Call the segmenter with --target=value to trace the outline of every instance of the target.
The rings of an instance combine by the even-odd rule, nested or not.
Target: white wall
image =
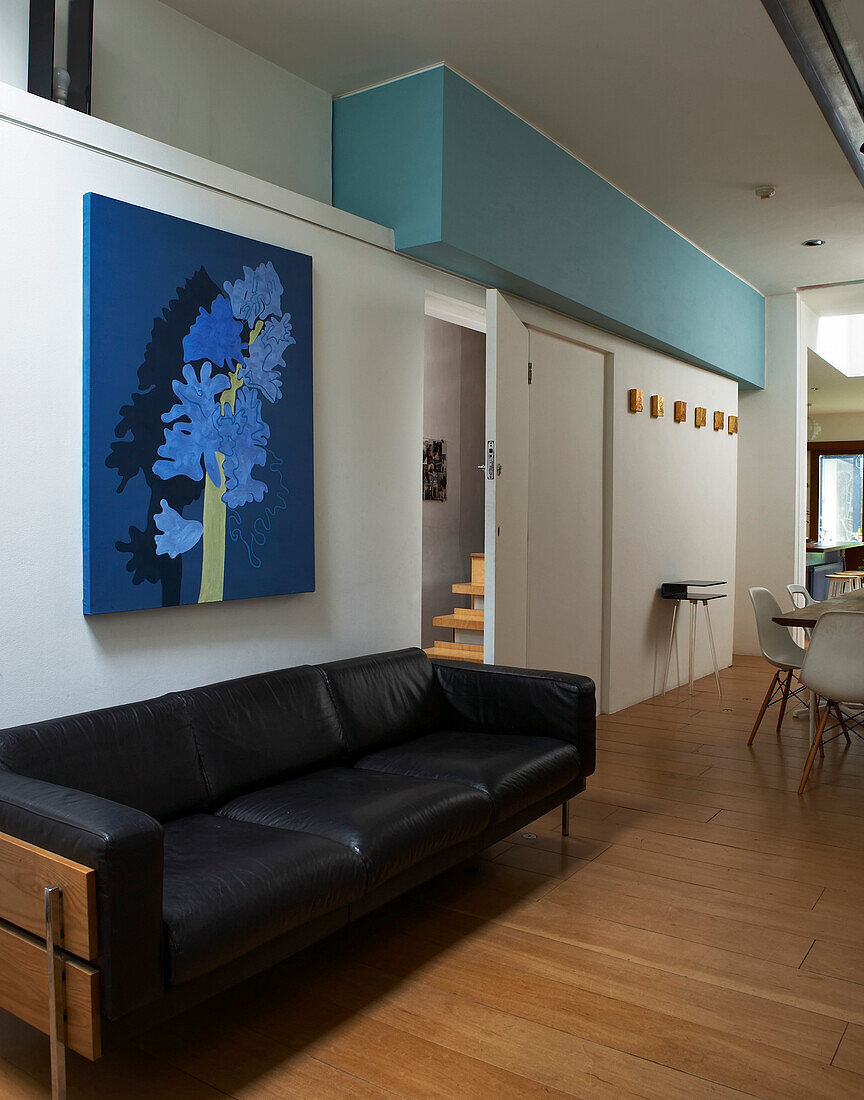
[[[94,12],[94,40],[91,113],[96,117],[325,202],[331,201],[331,95],[154,0],[96,0]],[[26,89],[28,0],[0,0],[0,80]]]
[[[0,535],[0,725],[147,696],[231,675],[410,644],[420,641],[421,502],[418,490],[426,291],[432,290],[482,307],[481,288],[393,254],[392,232],[313,201],[7,87],[0,87],[0,115],[21,120],[22,126],[0,121],[0,144],[17,172],[0,174],[0,234],[5,250],[0,284],[9,317],[6,352],[4,471]],[[82,195],[90,190],[312,254],[315,274],[316,594],[84,618],[81,612],[81,321]],[[733,582],[734,438],[671,422],[672,400],[733,411],[735,384],[524,302],[516,303],[524,322],[592,346],[607,355],[609,405],[606,438],[616,446],[606,465],[609,527],[606,549],[614,581],[605,636],[611,674],[605,705],[614,710],[655,692],[666,626],[655,588],[675,574],[709,571]],[[666,395],[670,410],[660,423],[625,413],[626,390],[633,385]],[[718,601],[715,623],[721,665],[732,655],[730,601]],[[703,638],[697,657],[697,676],[711,668]]]
[[[737,566],[738,591],[736,596],[734,650],[743,654],[759,654],[754,616],[747,589],[752,586],[769,587],[783,607],[791,604],[785,585],[803,581],[804,495],[806,485],[804,435],[806,375],[803,370],[801,324],[809,321],[795,293],[766,298],[766,385],[762,391],[742,391],[740,395]]]
[[[22,89],[27,88],[29,25],[29,0],[0,0],[0,81]]]
[[[615,350],[610,393],[613,431],[611,588],[608,710],[615,711],[661,691],[673,605],[660,599],[656,591],[664,580],[725,580],[725,587],[713,589],[728,596],[709,603],[720,668],[731,664],[734,599],[736,588],[735,553],[738,437],[727,433],[725,417],[738,412],[738,385],[728,379],[630,344]],[[686,682],[688,675],[689,606],[681,605],[669,677],[669,687]],[[698,609],[695,676],[707,675],[713,668],[702,606]],[[628,391],[632,388],[644,389],[645,412],[636,415],[628,411]],[[661,394],[665,397],[665,417],[655,419],[650,416],[650,395]],[[674,400],[687,401],[687,421],[674,423]],[[707,425],[698,429],[694,425],[696,405],[707,409]],[[724,430],[713,429],[713,412],[724,412]]]
[[[520,318],[530,326],[559,333],[605,354],[606,425],[597,423],[596,446],[603,449],[605,429],[604,495],[606,516],[604,552],[610,584],[604,612],[605,681],[600,687],[603,709],[613,712],[660,692],[672,605],[659,599],[657,591],[662,581],[680,579],[726,579],[728,598],[711,604],[720,668],[731,664],[735,568],[737,437],[712,430],[712,412],[737,413],[737,383],[558,315],[550,327],[550,313],[526,302],[514,302]],[[684,617],[669,679],[670,687],[687,679],[688,623]],[[696,677],[708,674],[713,667],[702,621],[694,666]],[[642,415],[627,412],[627,393],[630,388],[644,389],[646,405]],[[647,404],[652,393],[664,394],[667,409],[663,419],[651,419]],[[688,401],[688,421],[682,425],[673,422],[673,401]],[[707,406],[709,425],[699,430],[692,426],[695,405]]]
[[[818,423],[821,429],[818,437],[812,442],[819,443],[853,440],[857,441],[864,439],[864,411],[855,412],[817,413],[814,418]]]
[[[0,238],[4,242],[0,289],[10,323],[5,335],[4,466],[0,507],[0,726],[155,695],[167,690],[292,664],[416,644],[420,635],[421,506],[419,480],[426,289],[483,304],[481,290],[392,253],[392,232],[291,194],[11,89],[0,87],[0,114],[14,114],[44,129],[59,128],[74,141],[65,141],[0,121],[0,148],[17,171],[0,173]],[[87,617],[82,615],[81,481],[82,459],[82,195],[90,190],[313,255],[314,270],[315,496],[317,591],[313,594]],[[206,188],[130,163],[123,155],[204,181]],[[82,146],[85,141],[104,146],[113,156]]]

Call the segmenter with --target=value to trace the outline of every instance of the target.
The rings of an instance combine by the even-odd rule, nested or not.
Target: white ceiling
[[[848,377],[812,349],[808,347],[808,414],[811,418],[828,413],[864,413],[864,377]],[[864,282],[850,284],[809,288],[801,292],[801,300],[819,317],[847,316],[864,314]]]
[[[832,286],[807,288],[801,291],[801,297],[805,304],[818,316],[844,316],[864,314],[864,280],[858,282]]]
[[[817,419],[821,415],[831,413],[857,413],[864,412],[864,377],[848,378],[819,356],[812,349],[808,349],[808,417]]]
[[[864,279],[864,193],[759,0],[372,0],[165,0],[169,5],[337,96],[443,60],[473,80],[763,292],[778,293],[800,286]],[[864,0],[845,0],[851,26],[864,26]],[[776,197],[758,201],[752,189],[763,182],[776,185]],[[800,242],[813,236],[827,239],[823,248],[802,248]]]

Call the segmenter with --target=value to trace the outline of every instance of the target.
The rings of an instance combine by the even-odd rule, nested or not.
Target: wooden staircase
[[[434,616],[432,626],[452,630],[453,641],[437,641],[425,652],[432,658],[483,663],[483,641],[484,619],[483,603],[485,574],[483,554],[471,554],[471,581],[454,583],[451,590],[454,594],[468,596],[470,600],[470,607],[455,607],[452,614]]]

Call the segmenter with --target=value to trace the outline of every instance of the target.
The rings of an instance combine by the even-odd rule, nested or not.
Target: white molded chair
[[[803,703],[807,702],[803,687],[793,687],[793,676],[797,681],[796,670],[801,668],[806,651],[794,641],[788,629],[774,622],[772,617],[782,615],[780,607],[770,590],[759,587],[751,587],[749,593],[754,609],[760,648],[763,656],[774,666],[776,670],[763,700],[759,713],[748,741],[748,745],[752,743],[769,706],[779,702],[780,706],[777,727],[779,733],[790,695],[796,697]]]
[[[795,607],[805,607],[816,602],[804,585],[798,584],[787,584],[787,589]],[[803,602],[799,604],[796,600],[796,596],[803,596]]]
[[[864,614],[852,612],[830,612],[822,615],[813,629],[810,644],[806,651],[800,675],[803,684],[825,700],[825,707],[818,722],[814,739],[807,757],[798,791],[799,796],[805,788],[817,751],[824,754],[824,737],[829,716],[832,712],[838,720],[830,729],[840,728],[847,741],[850,726],[860,738],[859,728],[864,722]],[[840,711],[840,700],[844,701],[845,712]],[[829,741],[841,735],[836,732]]]
[[[798,584],[787,584],[787,588],[794,607],[798,608],[805,607],[816,602],[804,585]],[[809,640],[812,628],[807,627],[803,627],[804,635],[807,640]],[[803,598],[801,604],[796,599],[796,595]],[[798,718],[798,712],[794,715]]]

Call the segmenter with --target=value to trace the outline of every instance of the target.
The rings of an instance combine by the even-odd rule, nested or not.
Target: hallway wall
[[[727,598],[712,603],[712,617],[720,668],[731,664],[734,597],[736,586],[735,560],[738,436],[727,434],[725,416],[738,413],[738,386],[734,381],[581,323],[555,316],[529,302],[510,300],[522,323],[563,336],[604,355],[604,415],[590,437],[603,456],[605,598],[603,636],[605,673],[598,687],[598,704],[611,713],[661,692],[672,605],[658,596],[662,581],[692,579],[725,580]],[[685,610],[669,675],[670,687],[688,680],[688,625]],[[712,670],[712,660],[701,607],[694,675],[705,676]],[[560,561],[561,583],[581,584],[578,562]],[[643,389],[644,410],[640,415],[629,412],[628,390]],[[652,393],[665,396],[665,417],[653,419],[649,412]],[[674,400],[687,401],[687,422],[674,423]],[[693,425],[696,405],[707,407],[707,425],[699,430]],[[713,411],[724,412],[724,429],[713,430]],[[577,485],[587,470],[561,471]],[[575,616],[573,630],[585,628]]]
[[[0,728],[294,664],[416,645],[420,639],[421,505],[419,482],[426,292],[432,290],[479,305],[484,301],[480,289],[393,253],[391,233],[339,211],[2,85],[0,113],[17,117],[18,123],[0,122],[0,147],[16,171],[3,173],[0,230],[4,251],[0,288],[10,319],[4,397],[4,473],[0,506],[10,522],[0,523]],[[316,589],[315,593],[90,616],[82,614],[82,199],[89,190],[313,256],[313,330]]]

